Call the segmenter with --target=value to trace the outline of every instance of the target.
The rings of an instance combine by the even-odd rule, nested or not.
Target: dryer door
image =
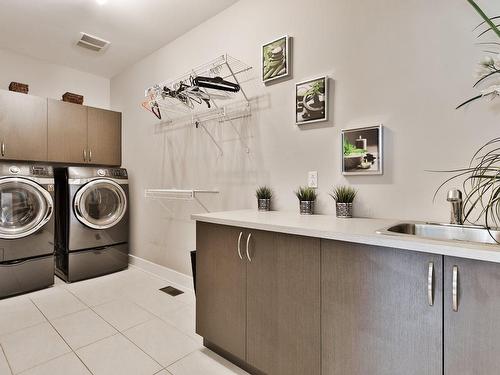
[[[0,180],[0,239],[16,239],[25,237],[36,232],[48,222],[52,216],[53,212],[53,201],[51,195],[46,190],[36,183],[28,179],[17,177],[7,177]]]
[[[74,211],[76,216],[81,223],[93,229],[107,229],[112,227],[119,223],[125,214],[127,209],[127,197],[122,187],[115,182],[107,179],[97,179],[88,183],[78,190],[74,200]]]

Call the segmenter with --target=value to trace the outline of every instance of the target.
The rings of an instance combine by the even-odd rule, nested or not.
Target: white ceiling
[[[238,0],[109,0],[102,6],[95,0],[1,0],[0,5],[0,48],[9,50],[50,62],[67,66],[106,77],[112,77],[127,67],[185,33],[200,23],[210,18]],[[97,53],[74,46],[80,36],[80,32],[86,32],[112,42],[111,46],[102,53]]]

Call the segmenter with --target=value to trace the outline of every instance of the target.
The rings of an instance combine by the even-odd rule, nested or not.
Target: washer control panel
[[[98,169],[96,174],[100,177],[123,178],[127,178],[128,177],[127,172],[125,169],[117,168],[112,168],[110,169]]]
[[[33,176],[46,177],[51,177],[52,175],[51,169],[47,167],[41,166],[34,166],[31,168],[31,172]]]

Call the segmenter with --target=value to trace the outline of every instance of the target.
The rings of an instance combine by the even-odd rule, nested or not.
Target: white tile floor
[[[57,278],[55,287],[21,296],[0,300],[0,375],[22,374],[27,375],[154,375],[241,375],[248,374],[202,346],[202,339],[194,332],[195,300],[193,293],[189,291],[175,298],[157,290],[171,283],[135,268],[125,271],[94,279],[71,284],[66,284]]]

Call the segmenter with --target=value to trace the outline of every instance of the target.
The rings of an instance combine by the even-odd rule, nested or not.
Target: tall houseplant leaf
[[[468,2],[476,11],[483,19],[495,33],[500,39],[500,30],[497,26],[484,12],[477,4],[474,0],[467,0]]]

